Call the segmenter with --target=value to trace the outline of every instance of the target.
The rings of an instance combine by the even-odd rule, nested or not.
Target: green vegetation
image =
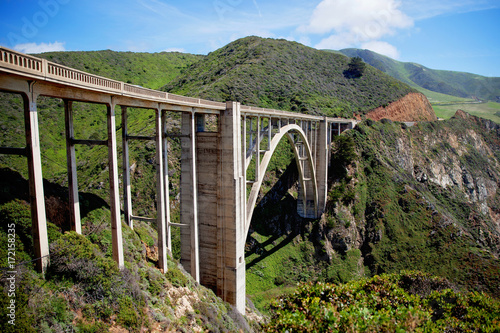
[[[220,101],[234,100],[249,105],[321,115],[351,117],[355,114],[364,114],[371,109],[397,100],[413,90],[405,84],[393,79],[370,66],[366,66],[362,76],[355,79],[348,78],[343,73],[349,69],[349,58],[342,55],[323,52],[292,42],[254,37],[247,37],[236,41],[210,54],[202,60],[194,64],[180,76],[162,89],[170,92]]]
[[[500,330],[500,304],[483,293],[462,293],[451,290],[452,286],[448,281],[417,272],[403,272],[399,274],[384,275],[356,281],[343,285],[312,283],[300,285],[294,293],[280,297],[273,305],[271,319],[264,329],[268,332],[422,332],[467,331],[496,332]]]
[[[480,205],[471,203],[457,186],[440,186],[426,178],[413,174],[417,173],[438,178],[427,168],[446,159],[445,169],[453,170],[455,162],[466,172],[470,172],[475,179],[489,179],[488,166],[498,158],[498,152],[494,157],[478,150],[477,146],[468,146],[460,153],[450,147],[446,149],[447,138],[456,137],[458,141],[469,140],[466,128],[482,134],[484,142],[492,148],[499,144],[498,132],[486,130],[487,122],[470,116],[470,119],[455,118],[445,122],[424,123],[404,130],[399,123],[381,123],[366,122],[359,125],[356,130],[349,133],[356,142],[361,159],[357,162],[358,181],[355,192],[360,194],[366,191],[366,197],[356,196],[354,206],[363,213],[365,224],[365,238],[362,247],[364,262],[373,274],[392,272],[410,268],[417,269],[447,278],[472,290],[485,290],[498,297],[497,283],[500,279],[500,261],[493,255],[498,251],[495,245],[477,245],[477,227],[490,233],[495,233],[491,223],[492,216],[482,215]],[[443,141],[424,142],[429,137],[441,137]],[[499,208],[498,202],[493,200],[490,204],[495,211]],[[414,162],[408,166],[412,158]]]
[[[405,63],[397,61],[369,50],[351,49],[343,49],[341,53],[351,57],[359,57],[372,66],[422,92],[431,103],[437,116],[447,119],[453,116],[457,110],[461,109],[476,116],[485,118],[500,123],[500,117],[497,113],[500,106],[500,78],[488,77],[467,73],[450,71],[434,70],[415,63]]]

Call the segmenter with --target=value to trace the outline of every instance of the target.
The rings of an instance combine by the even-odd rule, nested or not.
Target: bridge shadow
[[[44,179],[43,183],[45,202],[46,214],[47,220],[58,226],[62,232],[71,230],[69,219],[68,188],[62,186],[48,181]],[[30,203],[29,186],[28,180],[24,178],[21,174],[9,168],[0,168],[0,205],[11,201],[17,199]],[[86,217],[93,210],[104,207],[109,207],[105,200],[98,196],[93,194],[80,192],[80,213],[82,218]]]
[[[287,245],[298,235],[302,232],[305,224],[309,219],[302,218],[297,213],[297,201],[288,191],[297,185],[298,177],[297,165],[294,161],[287,168],[269,191],[261,199],[255,209],[246,243],[245,257],[255,253],[259,256],[248,263],[245,267],[250,268]],[[254,232],[270,238],[261,243],[251,236]],[[270,244],[274,245],[271,249],[265,250]],[[278,243],[276,242],[280,239],[283,239]]]

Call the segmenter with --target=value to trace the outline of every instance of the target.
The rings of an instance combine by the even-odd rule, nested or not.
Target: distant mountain
[[[500,77],[486,77],[469,73],[453,71],[437,70],[431,69],[416,63],[397,61],[388,57],[369,50],[355,49],[351,48],[340,50],[339,52],[350,57],[358,56],[364,60],[365,62],[391,76],[421,91],[424,89],[453,96],[468,98],[476,98],[481,100],[500,101]]]
[[[176,79],[161,89],[170,92],[220,101],[234,100],[250,105],[288,110],[312,114],[319,114],[352,117],[354,113],[363,114],[381,105],[387,105],[416,90],[368,65],[361,77],[352,78],[348,73],[350,59],[344,55],[320,51],[295,42],[255,37],[247,37],[231,43],[211,53],[200,61],[195,63]]]

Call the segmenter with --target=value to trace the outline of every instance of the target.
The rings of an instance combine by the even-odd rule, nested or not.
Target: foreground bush
[[[435,332],[451,331],[456,332],[500,332],[500,302],[480,293],[461,293],[453,289],[450,283],[443,279],[416,272],[404,272],[400,274],[384,275],[340,285],[316,283],[301,284],[293,294],[281,297],[271,306],[272,316],[266,328],[267,332]]]

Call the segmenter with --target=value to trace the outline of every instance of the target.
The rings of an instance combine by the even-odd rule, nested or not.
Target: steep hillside
[[[180,76],[162,89],[170,92],[220,101],[234,100],[249,105],[322,115],[351,117],[355,114],[364,114],[371,109],[397,100],[415,90],[368,65],[361,77],[353,78],[347,73],[350,59],[346,56],[316,50],[297,43],[284,40],[266,39],[255,37],[245,37],[211,53],[205,58],[194,64]]]
[[[424,66],[414,63],[397,61],[369,50],[353,49],[344,49],[339,52],[350,57],[360,56],[365,62],[389,75],[418,89],[422,88],[431,91],[459,97],[474,98],[498,102],[500,101],[500,78],[496,77],[486,77],[474,74],[461,72],[430,69]]]
[[[51,254],[49,267],[45,276],[34,271],[32,247],[33,243],[29,204],[23,200],[15,199],[0,204],[0,240],[2,245],[15,244],[15,273],[2,269],[0,280],[0,315],[5,319],[0,322],[0,331],[6,333],[30,332],[208,332],[258,332],[262,318],[251,309],[247,309],[247,317],[243,317],[229,304],[216,297],[212,290],[206,289],[194,281],[177,262],[168,260],[168,271],[164,274],[154,266],[158,258],[156,243],[157,236],[154,228],[146,223],[138,222],[133,230],[123,225],[123,236],[125,268],[120,271],[111,255],[111,236],[110,211],[105,208],[93,209],[82,221],[83,236],[72,232],[60,233],[59,227],[52,223],[48,222],[48,234]],[[26,181],[0,183],[3,200],[11,188],[18,186],[27,187]],[[0,246],[0,268],[8,267],[8,246]],[[0,174],[18,180],[11,172],[0,169]],[[15,224],[15,242],[10,241],[12,233],[7,230]],[[11,300],[15,300],[15,316],[10,316]],[[15,280],[14,289],[9,282],[13,275]],[[47,205],[51,208],[50,198],[46,198]],[[8,296],[13,289],[16,297]],[[51,188],[52,184],[46,184],[46,188]]]

